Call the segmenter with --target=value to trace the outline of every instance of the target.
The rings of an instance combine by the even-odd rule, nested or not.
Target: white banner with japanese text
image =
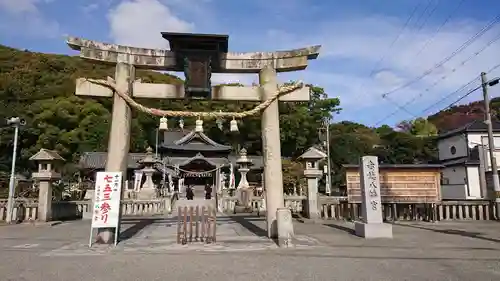
[[[119,223],[120,205],[120,201],[122,185],[122,172],[98,172],[96,176],[95,196],[93,208],[92,228],[107,228],[118,227]]]

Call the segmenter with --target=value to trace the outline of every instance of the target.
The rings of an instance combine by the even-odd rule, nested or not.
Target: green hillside
[[[80,77],[103,78],[114,75],[114,67],[92,63],[79,58],[61,55],[51,55],[18,50],[0,45],[0,121],[12,116],[19,116],[26,119],[27,125],[22,129],[20,138],[21,154],[19,162],[19,172],[27,171],[30,166],[28,158],[41,148],[55,149],[70,162],[76,163],[81,152],[88,151],[105,151],[107,146],[107,136],[110,119],[111,99],[81,98],[74,95],[75,79]],[[321,88],[313,87],[313,99],[310,103],[296,104],[282,104],[282,153],[291,157],[317,142],[320,119],[337,110],[339,103],[338,99],[319,100],[325,98],[325,94]],[[235,136],[229,135],[228,122],[224,131],[218,130],[214,121],[207,121],[204,126],[209,135],[217,141],[224,143],[238,142],[245,138],[245,146],[250,152],[259,154],[261,150],[260,121],[258,116],[240,123],[240,133]],[[138,100],[143,104],[157,108],[174,109],[188,109],[200,111],[211,109],[237,111],[255,106],[248,103],[223,104],[218,102],[198,101]],[[155,145],[155,130],[158,125],[158,119],[134,112],[131,150],[144,152],[147,147]],[[5,173],[9,170],[12,141],[12,130],[4,128],[1,133],[0,146],[0,171]],[[136,78],[141,78],[143,82],[160,83],[183,83],[178,77],[151,71],[137,71]],[[190,126],[195,120],[186,120],[186,125]],[[175,120],[171,120],[171,128],[176,126]]]

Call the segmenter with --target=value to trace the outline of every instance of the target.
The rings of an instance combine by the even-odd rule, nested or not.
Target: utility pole
[[[326,140],[327,160],[327,166],[326,185],[326,194],[329,196],[331,193],[331,172],[330,153],[330,140],[329,129],[330,121],[330,117],[329,115],[325,121],[326,131]]]
[[[495,200],[496,206],[497,218],[500,218],[500,183],[497,164],[494,152],[495,152],[495,148],[493,132],[493,126],[491,116],[490,105],[490,101],[488,93],[488,86],[493,85],[495,81],[488,83],[486,77],[486,72],[481,72],[481,78],[483,95],[486,119],[485,122],[487,124],[488,132],[488,144],[491,164],[492,170],[492,178],[495,194]],[[495,84],[499,82],[497,80]]]
[[[12,158],[11,171],[9,185],[9,190],[7,206],[7,214],[6,223],[12,223],[12,217],[14,201],[15,189],[15,172],[17,153],[17,149],[19,129],[20,126],[25,124],[25,121],[17,117],[13,117],[7,120],[7,124],[13,126],[15,130],[14,134],[14,138]]]

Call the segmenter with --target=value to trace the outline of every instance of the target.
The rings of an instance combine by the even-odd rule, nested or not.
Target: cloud
[[[161,2],[157,0],[128,0],[120,3],[109,11],[108,15],[108,19],[110,26],[110,35],[113,41],[118,44],[138,46],[148,48],[155,48],[168,49],[168,42],[160,36],[160,32],[193,32],[196,24],[186,21],[175,13],[172,7],[181,9],[185,9],[186,2],[175,0]],[[232,83],[250,84],[257,79],[249,75],[223,74],[214,74],[212,77],[213,84]],[[182,73],[173,73],[178,76],[183,77]],[[192,1],[187,1],[192,5],[197,5]],[[210,1],[204,1],[200,4],[205,4]],[[196,10],[195,6],[190,7]]]
[[[51,3],[55,0],[0,0],[0,30],[6,34],[19,35],[19,34],[40,37],[53,38],[58,36],[61,34],[59,25],[57,21],[46,18],[40,11],[38,6]]]
[[[261,18],[240,16],[241,22],[237,28],[227,26],[228,22],[221,18],[222,10],[214,12],[213,8],[221,3],[214,1],[210,3],[191,0],[129,0],[118,4],[108,14],[112,39],[117,43],[154,48],[167,48],[167,42],[158,35],[162,31],[198,32],[207,30],[206,18],[215,18],[218,22],[210,22],[208,29],[229,31],[232,39],[230,44],[233,51],[285,50],[318,44],[323,46],[318,59],[312,62],[306,71],[279,74],[280,81],[300,80],[322,86],[332,96],[338,96],[344,109],[341,117],[371,123],[398,108],[394,104],[382,98],[382,94],[389,92],[413,81],[411,84],[389,95],[390,99],[402,105],[410,100],[416,99],[407,109],[418,115],[432,103],[455,90],[478,75],[482,71],[486,71],[495,65],[494,57],[500,50],[499,44],[493,44],[476,56],[474,53],[482,49],[495,35],[500,34],[500,29],[495,27],[440,67],[433,67],[452,53],[483,27],[487,23],[468,19],[451,20],[436,34],[440,21],[436,20],[423,25],[410,23],[407,29],[401,34],[406,18],[364,14],[345,17],[324,18],[318,17],[314,21],[304,20],[298,25],[296,21],[277,20],[269,23],[267,33],[255,25]],[[250,84],[257,81],[257,75],[217,74],[213,76],[214,83],[235,82]],[[303,11],[303,1],[295,0],[290,12],[296,9]],[[393,120],[413,117],[402,111],[394,116]],[[444,107],[458,96],[452,96],[435,109]],[[390,45],[399,34],[399,39],[390,49]],[[492,77],[500,74],[499,70],[488,75]],[[429,69],[433,71],[423,76]]]
[[[382,99],[382,95],[418,78],[431,69],[429,74],[408,86],[389,95],[391,99],[401,104],[416,98],[416,102],[407,108],[416,114],[436,100],[455,90],[467,82],[478,76],[481,71],[487,71],[499,62],[493,59],[500,50],[498,43],[492,44],[478,55],[473,54],[484,48],[491,40],[500,35],[500,29],[496,26],[468,47],[441,66],[433,70],[434,66],[448,57],[484,26],[487,23],[469,20],[452,21],[445,25],[439,33],[435,33],[437,26],[429,25],[423,28],[410,27],[401,34],[399,40],[389,50],[389,45],[399,33],[404,23],[402,19],[379,16],[368,17],[320,23],[313,34],[296,33],[285,31],[274,30],[268,35],[277,38],[282,46],[297,47],[312,44],[309,42],[320,42],[323,46],[319,60],[330,66],[321,68],[311,67],[311,71],[306,70],[306,77],[325,87],[331,96],[339,96],[345,111],[353,113],[368,107],[385,108],[379,111],[386,115],[388,106],[395,110],[395,106]],[[370,73],[378,62],[378,66],[370,77]],[[496,71],[489,75],[492,77],[500,72]]]
[[[157,0],[133,0],[129,1],[123,1],[109,11],[108,16],[110,27],[110,35],[116,44],[133,45],[151,48],[166,48],[168,42],[160,36],[160,32],[170,31],[171,32],[191,32],[194,28],[194,24],[186,21],[175,15],[168,6]]]

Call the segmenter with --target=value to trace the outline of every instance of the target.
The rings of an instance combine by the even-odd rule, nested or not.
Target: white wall
[[[468,136],[469,144],[468,144],[471,149],[479,144],[486,145],[485,159],[487,167],[485,167],[486,171],[491,170],[491,166],[490,155],[489,151],[487,147],[488,147],[487,133],[470,133]],[[497,160],[497,164],[500,164],[500,134],[496,133],[498,134],[494,134],[495,150],[496,150],[494,154]]]
[[[467,195],[466,168],[461,166],[454,167],[447,167],[442,170],[442,180],[443,184],[441,186],[442,195],[442,199],[466,199]]]
[[[481,193],[480,180],[479,171],[479,167],[467,167],[468,191],[469,189],[468,199],[480,199],[482,198]]]
[[[448,159],[467,156],[468,149],[467,144],[466,137],[463,135],[458,135],[444,139],[439,140],[438,144],[439,156],[439,160],[443,161]],[[452,154],[450,150],[453,145],[456,149],[456,154]]]

